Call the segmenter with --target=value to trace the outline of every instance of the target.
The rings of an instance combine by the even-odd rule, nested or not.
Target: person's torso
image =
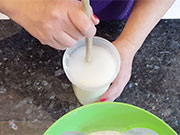
[[[91,0],[91,5],[95,14],[101,19],[99,20],[119,20],[126,19],[128,18],[134,3],[134,0]]]

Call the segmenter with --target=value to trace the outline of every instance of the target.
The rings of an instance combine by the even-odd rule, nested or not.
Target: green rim
[[[112,121],[108,119],[108,122],[114,123],[112,122],[118,121],[115,119],[125,119],[126,115],[128,115],[127,120],[132,125],[126,128],[122,128],[120,131],[118,128],[118,131],[123,132],[128,130],[132,128],[136,128],[141,127],[153,129],[155,131],[160,135],[178,135],[171,127],[159,118],[153,114],[145,110],[130,104],[114,102],[104,102],[102,103],[95,103],[80,107],[68,113],[63,116],[53,124],[52,125],[44,134],[45,135],[61,135],[59,134],[65,131],[73,131],[90,132],[94,130],[92,129],[97,127],[97,126],[95,122],[92,121],[96,121],[98,124],[98,119],[102,121],[106,121],[107,124],[107,119],[103,118],[103,115],[99,116],[98,117],[95,115],[96,112],[100,114],[102,114],[102,113],[107,116],[111,114],[112,114],[112,119],[115,114],[117,116]],[[137,119],[138,116],[143,122],[142,123],[137,120],[134,120],[138,122],[136,123],[137,122],[132,123],[132,119]],[[91,124],[82,129],[79,127],[86,124],[83,123],[89,123],[89,120]],[[99,129],[95,129],[94,131],[100,131],[100,127]],[[147,117],[145,120],[140,117]],[[113,109],[106,110],[106,108],[108,109],[108,107]],[[107,111],[107,113],[102,112],[100,111],[105,111],[103,110]],[[116,110],[120,112],[119,113],[112,110]],[[120,122],[116,122],[117,126]],[[91,114],[94,114],[94,116],[91,116]],[[132,118],[128,118],[132,116],[134,116]],[[95,117],[97,117],[98,118],[94,119],[93,118]],[[151,121],[151,124],[149,124],[149,121]],[[123,109],[121,111],[120,107],[121,108]],[[147,122],[146,120],[148,120],[148,124]],[[103,126],[103,122],[101,123]],[[90,127],[90,129],[87,128]],[[116,130],[115,127],[114,130]],[[108,129],[111,130],[113,129]]]

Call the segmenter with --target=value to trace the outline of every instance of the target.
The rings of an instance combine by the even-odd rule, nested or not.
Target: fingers
[[[102,97],[101,95],[100,102],[104,102],[101,100],[107,99],[105,100],[111,102],[113,101],[120,96],[123,91],[124,88],[128,82],[130,78],[131,74],[131,67],[130,65],[128,70],[127,68],[129,67],[121,67],[121,69],[117,77],[108,90]]]
[[[84,37],[82,33],[75,27],[69,17],[69,15],[66,20],[67,20],[64,24],[64,26],[62,28],[64,32],[65,32],[76,40],[80,40]]]
[[[87,18],[89,17],[83,12],[81,3],[80,2],[75,5],[71,4],[74,6],[69,10],[55,10],[53,13],[53,19],[50,21],[46,21],[43,25],[41,29],[40,34],[38,34],[40,38],[38,39],[42,42],[41,43],[49,45],[54,48],[58,49],[63,50],[67,48],[73,47],[77,42],[77,41],[83,39],[81,38],[87,37],[89,38],[94,36],[96,32],[96,30],[95,25],[99,23],[99,19],[94,15],[91,16],[91,18]]]
[[[68,26],[72,28],[68,30],[72,33],[74,33],[73,36],[71,35],[70,35],[64,31],[63,32],[63,28],[66,26],[62,26],[65,24],[61,23],[61,25],[57,20],[55,23],[54,21],[54,26],[56,26],[52,28],[53,44],[54,42],[53,47],[60,50],[64,50],[64,49],[73,47],[76,44],[77,40],[76,40],[77,38],[81,38],[83,36],[72,26],[70,25]],[[76,33],[76,35],[75,39],[72,37],[75,36]],[[65,21],[68,22],[69,22],[69,20]]]
[[[41,43],[41,44],[46,45],[48,45],[56,49],[61,50],[65,50],[67,47],[63,45],[62,45],[56,41],[57,40],[53,38],[55,37],[51,37],[51,39],[45,40],[43,40],[39,39]]]
[[[94,24],[95,25],[99,24],[100,21],[98,17],[94,14],[91,16],[91,19]]]
[[[112,102],[117,98],[119,97],[123,90],[124,89],[121,89],[115,86],[117,85],[113,83],[110,87],[108,91],[101,97],[100,102],[106,102],[104,101]]]
[[[64,47],[69,48],[73,47],[76,43],[77,41],[71,37],[71,36],[64,32],[59,32],[61,33],[55,33],[53,36],[54,39],[59,45],[60,46]],[[58,47],[55,48],[58,49]]]
[[[72,9],[69,14],[69,17],[71,21],[75,26],[85,37],[89,38],[94,36],[96,32],[96,28],[95,28],[94,24],[81,9],[77,10],[78,9],[74,10]]]
[[[76,43],[77,41],[69,35],[63,31],[61,29],[60,31],[57,26],[56,28],[57,28],[56,30],[51,30],[51,34],[50,35],[50,31],[48,35],[44,36],[48,38],[46,40],[42,40],[42,38],[40,38],[41,43],[44,44],[49,45],[54,48],[60,50],[65,50],[67,48],[73,47]],[[44,37],[43,39],[45,39]]]
[[[59,43],[54,39],[50,44],[52,47],[58,50],[64,50],[68,47],[62,45]]]
[[[93,12],[93,10],[91,6],[91,11],[92,15],[91,16],[91,20],[94,24],[95,25],[99,24],[100,20],[99,19]],[[82,10],[82,7],[81,8]]]
[[[76,40],[80,40],[84,37],[82,33],[75,27],[70,19],[69,15],[68,17],[68,21],[66,21],[64,28],[63,26],[64,31],[74,38]],[[94,24],[95,25],[99,24],[100,20],[98,18],[94,13],[91,17],[91,20]]]

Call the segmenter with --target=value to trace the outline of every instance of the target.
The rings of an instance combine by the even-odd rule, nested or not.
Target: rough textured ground
[[[63,53],[62,51],[58,51],[47,46],[43,46],[20,27],[10,21],[0,21],[0,135],[11,135],[15,134],[22,135],[31,134],[35,135],[41,134],[56,120],[64,114],[77,107],[80,106],[73,93],[72,88],[63,71],[61,62]],[[124,92],[117,100],[119,102],[123,102],[135,105],[145,109],[153,113],[165,121],[180,134],[180,20],[162,20],[150,34],[142,47],[137,54],[134,60],[132,77]],[[104,23],[106,22],[99,24],[97,34],[112,41],[118,36],[126,22],[118,22]]]

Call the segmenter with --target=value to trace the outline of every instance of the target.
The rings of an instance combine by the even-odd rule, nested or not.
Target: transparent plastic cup
[[[109,80],[110,81],[106,82],[102,85],[102,84],[98,86],[87,86],[83,84],[77,84],[75,80],[73,80],[69,73],[68,63],[71,61],[71,54],[73,54],[73,52],[77,51],[78,48],[86,45],[85,39],[84,39],[80,41],[72,48],[68,48],[65,52],[63,58],[63,67],[66,74],[68,78],[72,83],[74,92],[76,96],[80,103],[84,105],[92,103],[98,101],[103,94],[107,91],[110,85],[114,80],[118,74],[120,69],[120,63],[121,65],[120,56],[118,50],[114,46],[112,43],[105,39],[100,37],[96,37],[96,35],[93,39],[93,45],[101,47],[105,49],[113,56],[116,66],[116,68],[114,74]],[[104,74],[106,74],[105,72]],[[95,74],[94,76],[96,76]],[[88,79],[87,77],[86,79]]]

